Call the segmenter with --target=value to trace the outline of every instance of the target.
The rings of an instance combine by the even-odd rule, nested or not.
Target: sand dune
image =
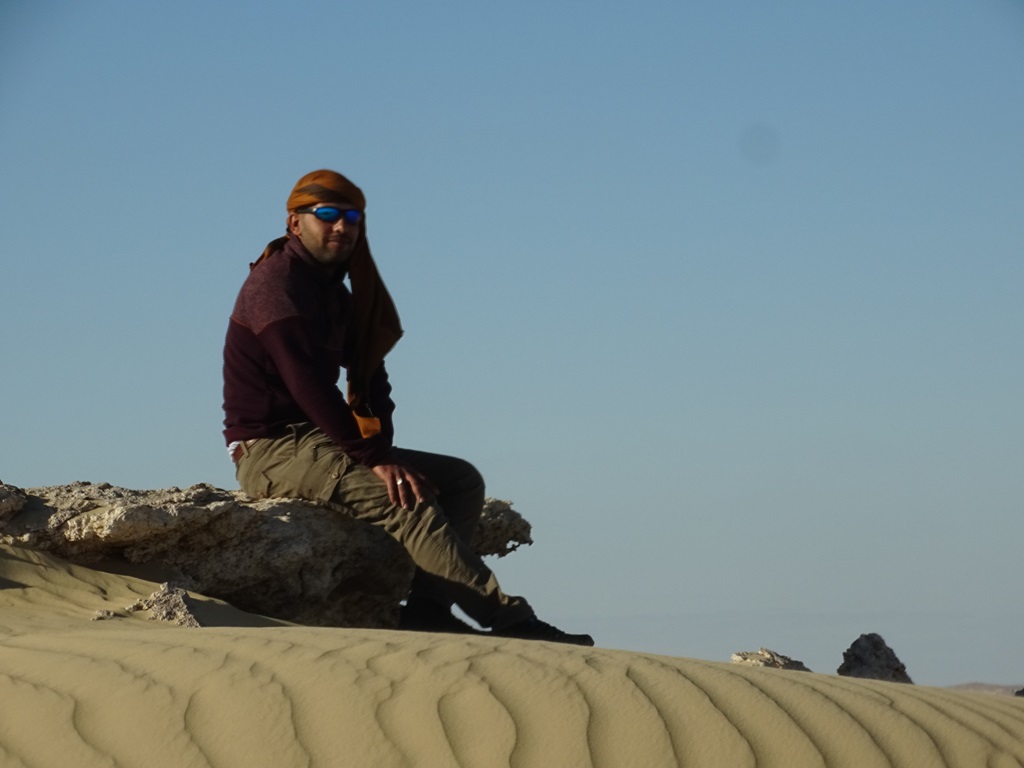
[[[1024,699],[850,679],[627,652],[498,639],[382,631],[296,627],[248,616],[216,601],[201,601],[203,629],[176,628],[124,612],[124,606],[155,591],[155,584],[82,568],[24,549],[0,548],[0,766],[122,767],[473,766],[650,768],[657,766],[779,767],[968,766],[1005,768],[1024,766]],[[117,613],[113,620],[91,620],[100,609]]]

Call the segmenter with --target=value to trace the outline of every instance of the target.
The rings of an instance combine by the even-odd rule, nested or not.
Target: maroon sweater
[[[372,378],[368,397],[372,414],[381,420],[382,433],[363,439],[345,397],[339,387],[341,369],[347,369],[354,344],[350,336],[351,296],[340,273],[332,277],[314,260],[296,238],[289,238],[283,250],[264,260],[251,271],[238,296],[229,322],[224,351],[224,434],[227,442],[284,435],[290,423],[312,422],[354,459],[370,466],[385,462],[393,440],[391,389],[383,363]]]

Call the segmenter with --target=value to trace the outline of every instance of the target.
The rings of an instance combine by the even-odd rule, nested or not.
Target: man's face
[[[327,267],[336,267],[346,264],[360,236],[362,223],[351,224],[346,222],[344,217],[333,223],[320,220],[314,213],[289,212],[287,223],[289,231],[299,239],[315,260]],[[357,210],[352,207],[341,204],[331,204],[331,207],[347,210]]]

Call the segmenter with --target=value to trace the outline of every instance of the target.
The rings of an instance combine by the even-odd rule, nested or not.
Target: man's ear
[[[289,212],[286,222],[287,231],[296,236],[300,236],[300,227],[299,223],[300,219],[298,214],[293,212]]]

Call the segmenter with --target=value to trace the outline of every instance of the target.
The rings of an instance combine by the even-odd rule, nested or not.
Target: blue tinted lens
[[[355,209],[341,209],[331,206],[321,206],[313,211],[314,215],[322,221],[329,223],[334,223],[343,218],[347,224],[356,224],[360,222],[362,218],[362,212]]]
[[[319,220],[330,223],[334,223],[340,219],[342,215],[342,211],[337,208],[328,206],[324,206],[316,209],[312,212]]]

